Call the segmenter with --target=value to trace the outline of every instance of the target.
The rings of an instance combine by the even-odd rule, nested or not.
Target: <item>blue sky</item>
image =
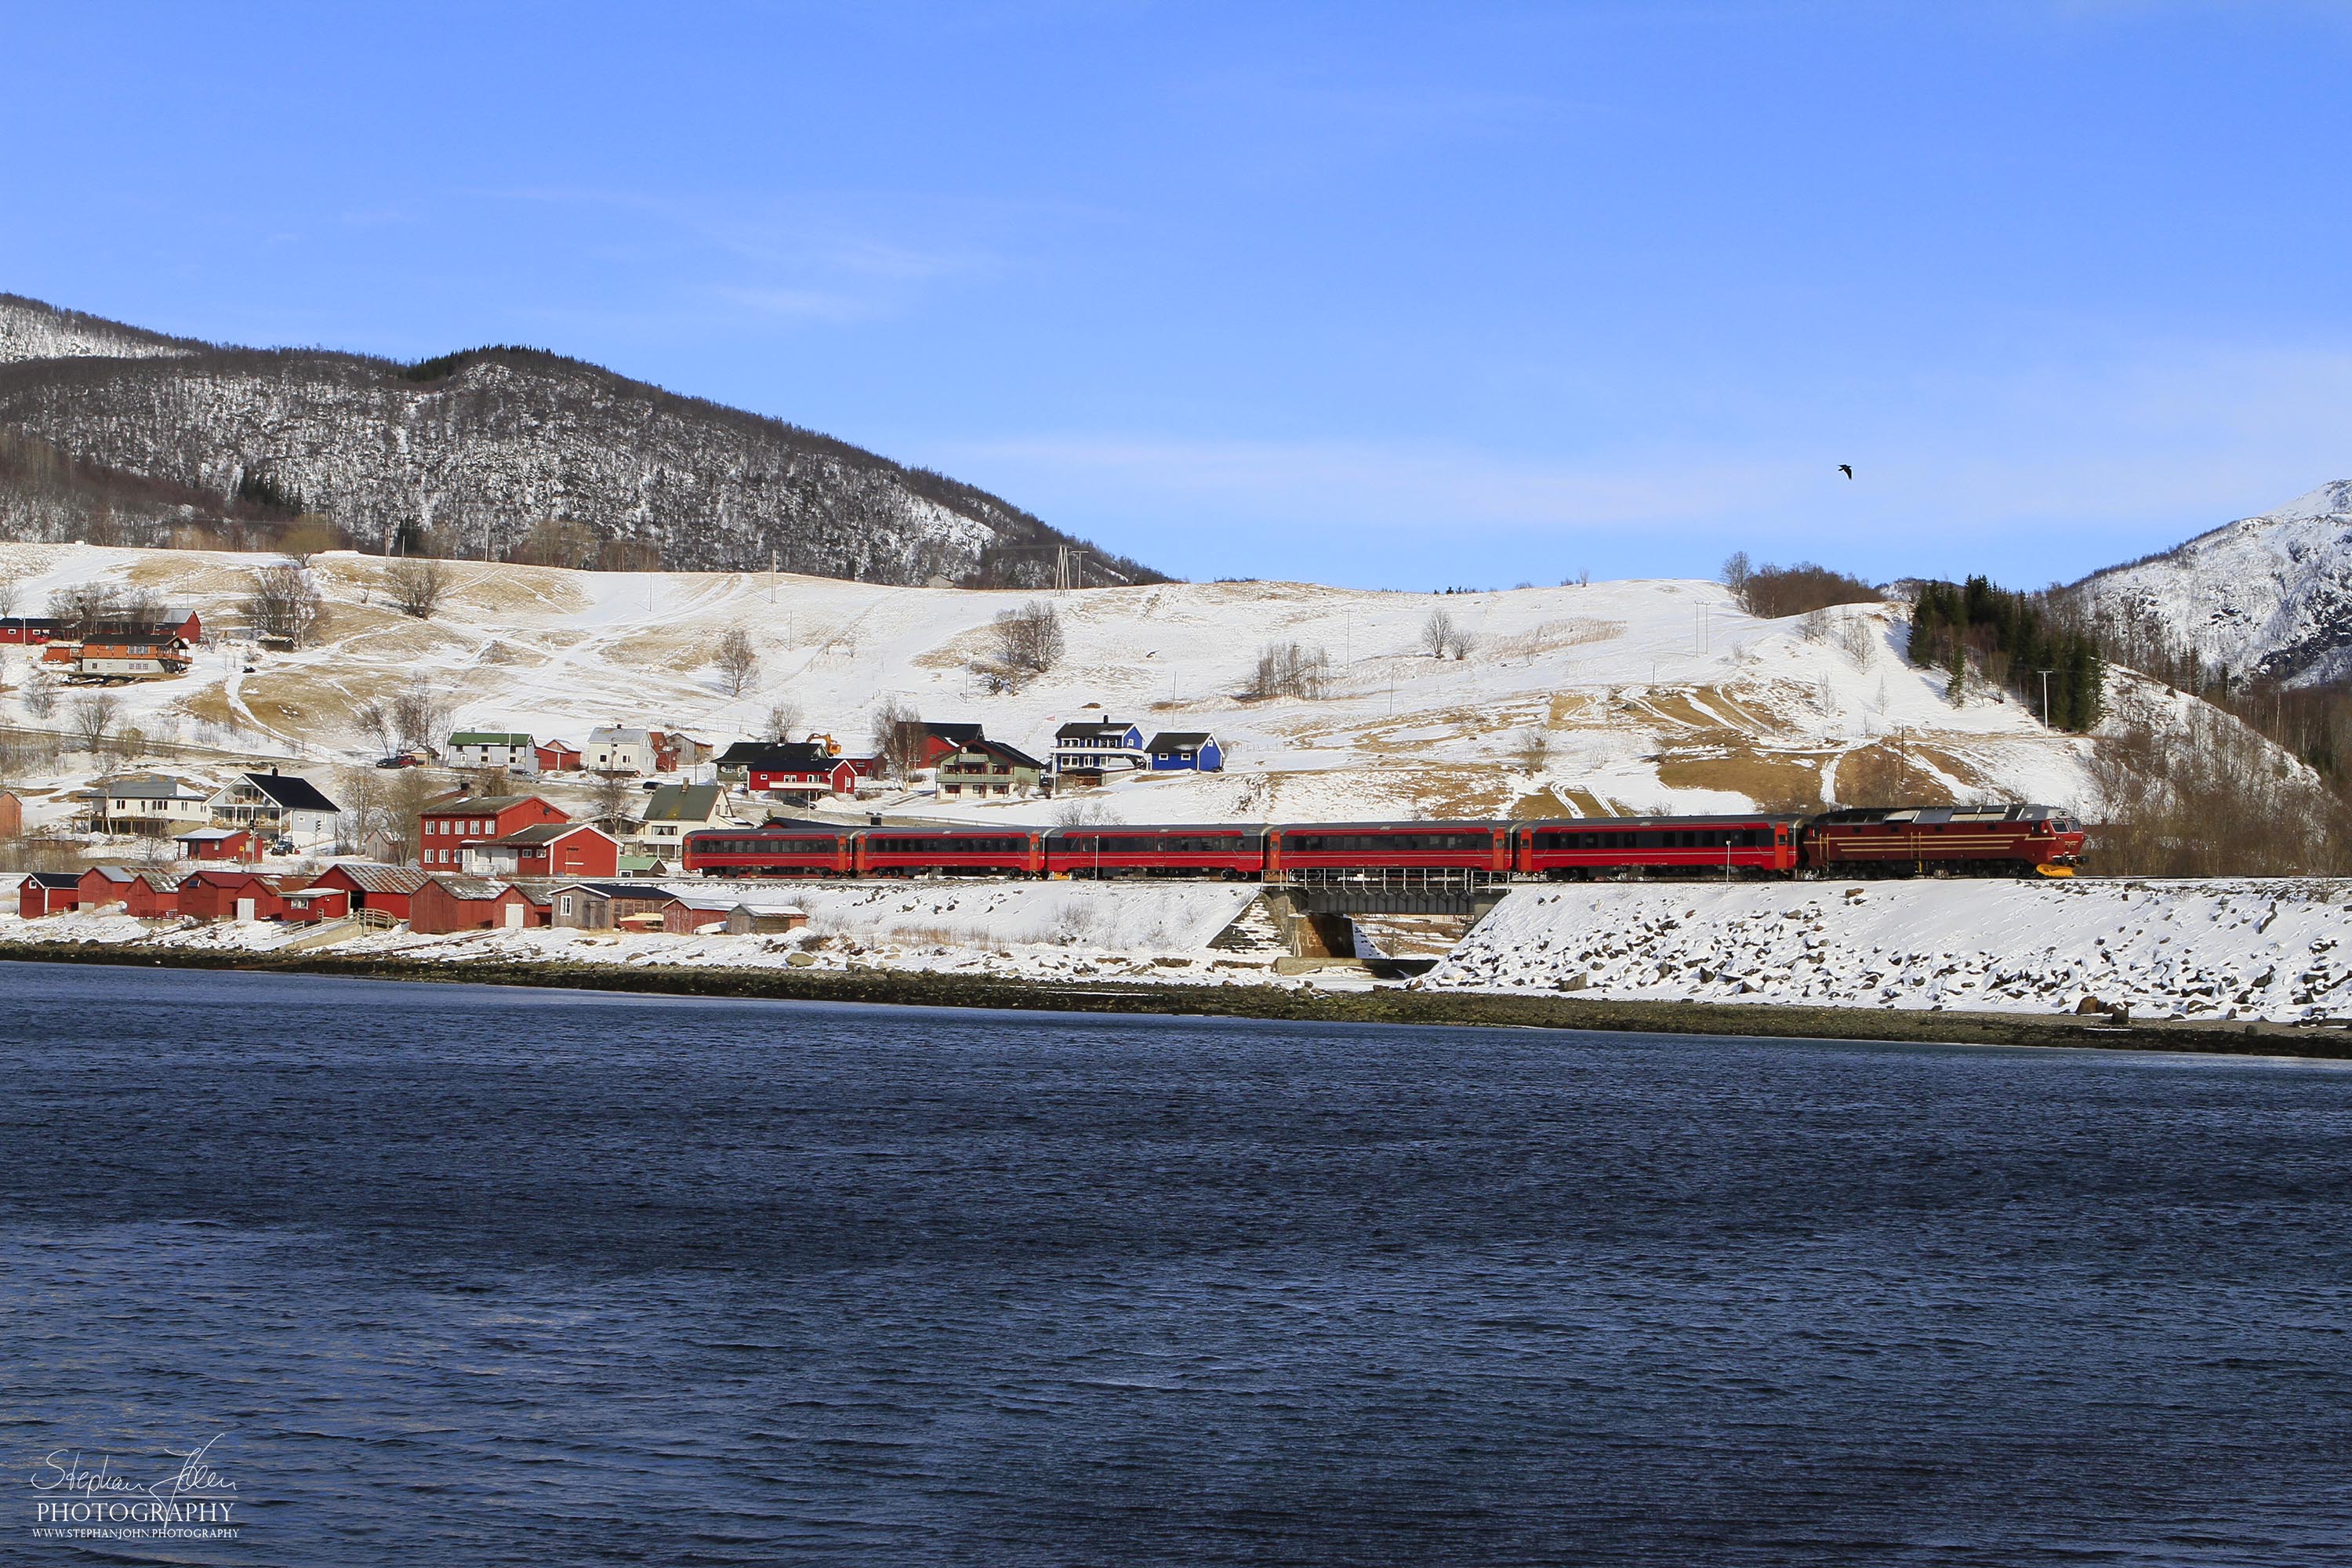
[[[2352,164],[2341,104],[2352,18],[2346,5],[1076,5],[159,8],[8,5],[0,132],[11,149],[0,288],[171,331],[252,343],[316,342],[411,359],[482,342],[529,342],[802,424],[992,489],[1055,523],[1187,576],[1282,575],[1389,587],[1710,573],[1730,548],[1885,575],[1984,571],[2021,585],[2075,575],[2352,475]]]

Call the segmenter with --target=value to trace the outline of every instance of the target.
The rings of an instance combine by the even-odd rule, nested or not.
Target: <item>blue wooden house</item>
[[[1152,772],[1190,771],[1206,773],[1222,772],[1223,751],[1212,733],[1204,731],[1169,731],[1157,734],[1150,743],[1150,768]]]

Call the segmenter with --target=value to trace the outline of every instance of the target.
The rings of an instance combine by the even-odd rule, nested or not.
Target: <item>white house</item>
[[[516,774],[536,774],[539,771],[539,759],[533,738],[530,734],[483,730],[453,732],[448,739],[446,756],[452,766],[502,769]]]
[[[174,837],[189,828],[202,826],[210,822],[212,792],[170,775],[145,773],[102,781],[91,790],[93,829],[106,833]]]
[[[648,798],[643,820],[638,824],[634,837],[645,848],[667,859],[675,858],[688,833],[732,820],[726,790],[716,784],[667,784],[654,791]]]
[[[281,774],[274,768],[267,773],[244,773],[207,802],[213,820],[261,832],[278,832],[302,843],[331,839],[337,830],[340,808],[307,780],[297,775]]]
[[[590,772],[638,774],[652,773],[656,768],[656,752],[650,731],[642,728],[602,727],[592,730],[583,752],[583,766]]]

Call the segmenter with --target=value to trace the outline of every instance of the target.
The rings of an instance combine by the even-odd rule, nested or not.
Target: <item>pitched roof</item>
[[[253,837],[248,829],[206,826],[174,835],[175,841],[223,841],[234,838]]]
[[[412,894],[421,889],[429,879],[425,873],[415,868],[367,862],[340,862],[329,867],[320,878],[340,873],[362,891],[373,893]]]
[[[559,881],[550,891],[553,892],[574,889],[583,889],[608,899],[619,899],[665,900],[672,896],[656,884],[646,882],[630,882],[609,880]]]
[[[1013,765],[1044,771],[1045,764],[1008,743],[989,740],[983,737],[971,740],[960,746],[955,755],[971,752],[992,757]]]
[[[276,804],[287,809],[335,812],[341,809],[304,777],[273,773],[246,773],[242,777]]]
[[[717,784],[666,784],[651,793],[643,816],[646,822],[708,822],[724,801],[724,791]]]
[[[592,729],[589,734],[589,743],[627,744],[632,743],[652,746],[650,732],[646,729],[641,728],[606,726]]]
[[[534,743],[531,736],[526,733],[489,731],[460,731],[450,734],[448,744],[452,746],[499,746],[517,747],[530,746]]]
[[[1137,728],[1131,723],[1115,721],[1075,721],[1063,724],[1056,731],[1056,740],[1120,736]]]
[[[1197,748],[1213,742],[1213,735],[1208,731],[1165,731],[1154,736],[1146,749],[1157,752],[1163,746]]]
[[[78,888],[80,874],[76,872],[50,872],[37,871],[25,874],[27,879],[46,888],[63,889]]]
[[[462,900],[475,901],[499,899],[508,889],[508,883],[490,879],[454,875],[442,874],[430,877],[428,880],[440,888],[450,896]]]
[[[208,800],[211,792],[194,788],[182,780],[166,776],[150,775],[100,782],[93,793],[112,798],[171,800]]]
[[[565,822],[537,824],[473,847],[477,848],[499,847],[530,847],[546,844],[577,833],[593,833],[611,837],[601,829],[588,823]]]
[[[847,760],[829,753],[814,742],[743,742],[733,744],[720,760],[722,765],[770,771],[828,773]]]
[[[982,726],[980,722],[950,721],[938,721],[917,719],[898,721],[898,728],[901,732],[911,730],[938,739],[952,745],[961,746],[982,737]]]
[[[513,795],[477,797],[464,796],[452,800],[435,802],[425,808],[424,815],[436,816],[486,813],[496,814],[528,802],[542,798],[534,795]]]

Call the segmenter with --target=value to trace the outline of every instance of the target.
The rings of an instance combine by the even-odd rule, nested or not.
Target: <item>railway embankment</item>
[[[2064,882],[1979,881],[1520,885],[1465,934],[1434,943],[1433,968],[1306,952],[1249,889],[1223,884],[991,883],[806,886],[791,890],[811,921],[788,935],[684,935],[534,929],[421,935],[400,929],[289,930],[261,922],[143,922],[116,912],[0,920],[0,947],[11,957],[270,967],[417,977],[1001,1006],[1088,996],[1087,1006],[1415,1022],[1520,1022],[1718,1033],[1832,1033],[1872,1037],[2100,1044],[2116,1028],[2148,1045],[2182,1029],[2201,1042],[2250,1030],[2284,1050],[2352,1018],[2352,884],[2305,879],[2134,881],[2080,879]]]

